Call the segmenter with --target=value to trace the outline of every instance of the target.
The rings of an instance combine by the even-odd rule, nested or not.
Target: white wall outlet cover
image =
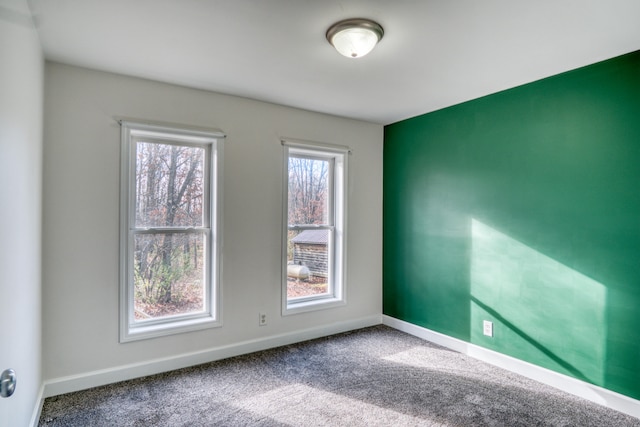
[[[485,320],[484,322],[483,320],[483,334],[486,336],[493,337],[493,322]]]

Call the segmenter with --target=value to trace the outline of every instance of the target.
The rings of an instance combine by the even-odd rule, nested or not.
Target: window
[[[345,304],[345,244],[346,188],[348,148],[316,144],[283,141],[286,169],[284,186],[286,195],[284,212],[283,261],[283,314],[290,314]]]
[[[122,122],[121,197],[121,250],[120,341],[124,342],[219,325],[218,294],[219,283],[218,248],[219,231],[218,210],[219,166],[224,135],[219,133],[129,122]]]

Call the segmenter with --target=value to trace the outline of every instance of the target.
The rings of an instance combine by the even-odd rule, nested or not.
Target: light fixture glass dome
[[[384,32],[380,25],[372,21],[364,19],[348,19],[337,23],[330,27],[326,34],[327,39],[336,49],[341,54],[347,57],[354,58],[358,58],[367,54],[372,50],[382,37]]]

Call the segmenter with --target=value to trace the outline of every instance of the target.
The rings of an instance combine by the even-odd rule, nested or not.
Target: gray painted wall
[[[46,302],[43,308],[43,368],[46,381],[217,348],[337,322],[345,322],[381,314],[381,264],[371,262],[382,257],[382,126],[160,83],[48,62],[45,73],[44,223],[43,296]],[[142,119],[218,128],[228,135],[224,148],[223,233],[223,327],[124,344],[118,344],[118,248],[120,129],[113,116],[124,116]],[[281,246],[283,156],[280,140],[282,136],[350,146],[353,150],[350,160],[347,306],[333,309],[281,317]],[[258,312],[267,313],[268,326],[258,327]]]

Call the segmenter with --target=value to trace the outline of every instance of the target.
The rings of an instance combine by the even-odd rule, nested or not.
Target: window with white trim
[[[284,187],[285,195],[283,250],[283,314],[290,314],[345,304],[345,277],[346,189],[348,148],[318,144],[289,141],[283,141],[286,170]]]
[[[220,180],[219,173],[224,135],[217,132],[122,121],[121,186],[121,252],[120,341],[124,342],[195,330],[219,325],[219,221],[218,217]]]

